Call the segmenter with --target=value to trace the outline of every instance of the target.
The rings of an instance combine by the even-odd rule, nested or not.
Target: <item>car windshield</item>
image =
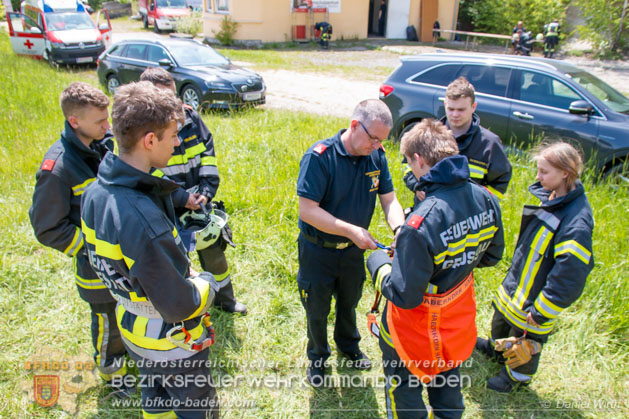
[[[187,0],[157,0],[156,3],[159,8],[186,8],[188,7],[186,1]]]
[[[70,13],[45,13],[47,30],[54,31],[79,30],[90,29],[94,29],[95,25],[86,12],[72,12]]]
[[[589,92],[600,100],[613,110],[620,113],[629,114],[629,100],[619,92],[604,82],[588,72],[582,71],[578,72],[570,73],[566,75],[584,88]]]
[[[210,47],[196,44],[196,43],[191,42],[185,44],[170,46],[169,49],[177,62],[182,66],[208,65],[217,66],[226,66],[230,63],[227,59]]]

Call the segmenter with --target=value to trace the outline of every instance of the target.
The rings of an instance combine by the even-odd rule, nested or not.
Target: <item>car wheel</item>
[[[117,76],[113,74],[112,74],[107,77],[107,89],[110,94],[115,94],[116,89],[120,86],[120,82]]]
[[[415,120],[417,121],[413,121],[407,124],[400,133],[397,139],[397,142],[400,143],[404,135],[411,130],[414,126],[420,122],[422,121],[420,120]]]
[[[53,60],[52,55],[48,50],[44,49],[43,56],[43,58],[47,60],[50,66],[54,68],[58,68],[58,67],[57,63]]]
[[[148,29],[149,26],[148,19],[147,15],[143,15],[143,24],[145,29]]]
[[[198,110],[201,103],[201,95],[200,91],[196,86],[189,84],[184,87],[181,92],[181,96],[183,103],[193,108],[195,111]]]
[[[607,171],[606,171],[603,179],[611,185],[616,188],[622,187],[629,188],[629,161],[625,161],[627,162],[617,164]]]

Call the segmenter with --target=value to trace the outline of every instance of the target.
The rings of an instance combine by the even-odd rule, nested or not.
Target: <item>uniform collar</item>
[[[431,168],[429,172],[420,178],[420,188],[426,190],[432,189],[432,185],[452,185],[469,180],[470,175],[469,166],[466,156],[456,155],[454,156],[448,157],[440,161]]]
[[[123,161],[116,155],[112,153],[108,153],[104,158],[100,166],[98,176],[100,181],[107,185],[121,186],[138,190],[145,193],[160,195],[169,195],[178,188],[177,184],[171,181],[156,177],[141,171],[129,165]]]
[[[341,138],[342,134],[347,130],[344,128],[339,131],[333,138],[332,136],[334,146],[338,154],[342,156],[353,157],[346,149],[342,142]]]
[[[92,141],[89,148],[77,137],[73,129],[67,120],[65,122],[64,129],[61,134],[61,140],[73,148],[81,155],[85,157],[100,158],[99,153],[93,149],[94,146],[97,141]]]
[[[457,137],[456,138],[457,143],[460,150],[465,150],[470,144],[473,139],[475,134],[480,128],[480,119],[477,114],[474,113],[472,117],[472,122],[467,132]],[[447,120],[447,116],[444,116],[440,121],[449,128],[450,128]]]
[[[573,201],[580,196],[584,195],[585,191],[581,181],[577,180],[575,189],[569,192],[564,196],[550,200],[549,199],[551,192],[543,188],[540,182],[537,182],[529,186],[529,191],[542,202],[541,206],[548,209],[555,209],[564,206]]]

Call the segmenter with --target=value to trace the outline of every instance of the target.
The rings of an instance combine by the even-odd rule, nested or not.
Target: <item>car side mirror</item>
[[[31,27],[29,30],[30,33],[35,34],[40,34],[43,32],[37,27]]]
[[[570,114],[583,115],[589,115],[593,114],[593,109],[592,105],[587,102],[583,100],[578,100],[570,103],[569,110]]]
[[[158,65],[159,63],[160,67],[164,67],[168,68],[172,67],[173,64],[172,63],[169,59],[165,58],[158,60]]]

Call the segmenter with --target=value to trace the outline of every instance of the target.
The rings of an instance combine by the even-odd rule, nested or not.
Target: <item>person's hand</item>
[[[539,328],[540,326],[533,318],[532,314],[529,312],[527,316],[527,324],[534,326]]]
[[[392,242],[390,246],[393,252],[396,248],[397,243],[397,239],[399,235],[401,230],[401,226],[400,225],[398,229],[397,227],[397,230],[395,234]]]
[[[190,267],[189,269],[190,273],[189,277],[195,277],[199,276],[199,272],[198,272],[194,270]]]
[[[420,202],[424,200],[426,198],[426,194],[425,191],[417,191],[416,190],[415,195]]]
[[[198,195],[196,202],[200,207],[201,204],[206,205],[207,205],[209,200],[208,197],[200,194],[196,194],[194,195]]]
[[[372,235],[365,229],[361,227],[356,226],[350,238],[355,245],[361,249],[365,250],[366,249],[373,249],[371,250],[377,249],[376,242]]]
[[[196,210],[200,208],[200,206],[198,202],[198,199],[200,195],[199,193],[194,193],[196,194],[189,194],[187,202],[185,206],[185,208],[192,210]]]

